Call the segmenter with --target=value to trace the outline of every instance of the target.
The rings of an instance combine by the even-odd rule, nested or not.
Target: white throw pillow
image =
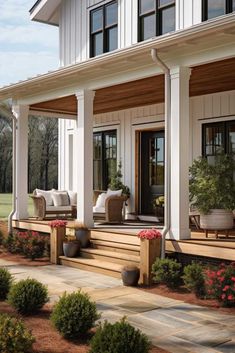
[[[98,208],[104,208],[105,206],[105,202],[107,198],[107,193],[102,193],[98,196],[95,207]]]
[[[39,196],[43,196],[45,199],[47,207],[48,206],[53,206],[53,202],[52,195],[54,191],[54,189],[50,190],[46,190],[36,189],[36,194]]]
[[[65,191],[55,191],[57,192],[53,192],[52,195],[53,202],[55,207],[64,206],[69,206],[70,204],[69,200],[69,196],[67,192]]]
[[[68,191],[68,193],[70,201],[70,205],[77,205],[77,192],[72,191]]]
[[[122,194],[122,189],[118,190],[112,190],[108,189],[107,193],[107,197],[112,196],[121,196]]]

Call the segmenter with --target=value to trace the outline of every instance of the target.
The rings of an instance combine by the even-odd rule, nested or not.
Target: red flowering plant
[[[49,225],[52,227],[50,228],[56,228],[65,227],[67,225],[67,221],[63,220],[55,219],[57,220],[54,220],[50,222],[49,221]]]
[[[155,239],[161,239],[162,235],[160,231],[154,228],[150,229],[141,230],[137,235],[140,239],[146,239],[150,240]]]
[[[221,264],[218,270],[209,270],[205,271],[206,281],[205,280],[206,285],[206,289],[208,296],[221,302],[223,306],[231,307],[235,307],[235,263],[231,263],[230,265]]]
[[[11,239],[10,246],[8,245],[7,247],[10,252],[24,255],[29,258],[33,259],[43,257],[49,246],[49,236],[33,231],[15,231],[14,234]]]

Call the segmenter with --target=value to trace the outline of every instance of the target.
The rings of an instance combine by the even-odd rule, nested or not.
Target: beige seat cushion
[[[72,210],[72,206],[70,205],[68,206],[47,206],[46,209],[48,211],[53,211],[57,212],[61,211],[62,214],[64,210],[65,211],[70,211]]]

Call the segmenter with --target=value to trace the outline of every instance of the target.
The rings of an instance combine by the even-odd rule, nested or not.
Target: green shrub
[[[166,286],[173,289],[180,286],[182,282],[181,277],[181,273],[182,265],[175,260],[171,259],[163,259],[157,258],[152,267],[152,269],[153,279],[156,283],[168,285]]]
[[[99,326],[94,336],[91,341],[91,348],[89,353],[148,353],[150,349],[150,342],[146,335],[145,335],[125,321],[123,318],[120,322],[113,324],[106,322],[102,325]]]
[[[193,263],[184,267],[184,269],[183,280],[185,285],[190,291],[194,292],[197,297],[201,298],[205,296],[205,281],[203,272],[203,268],[201,264],[193,262]]]
[[[100,316],[98,315],[95,303],[91,302],[89,296],[80,292],[75,292],[70,294],[64,293],[56,304],[54,308],[51,316],[51,320],[53,324],[56,328],[64,337],[72,339],[80,336],[85,334],[94,326],[95,322]]]
[[[5,353],[25,353],[31,351],[32,345],[35,340],[30,331],[26,329],[22,321],[11,317],[7,315],[1,314],[0,317],[0,352]]]
[[[8,301],[19,313],[24,314],[31,314],[36,312],[42,308],[44,304],[48,301],[48,291],[46,286],[34,279],[29,279],[22,280],[12,286],[9,293],[8,297]]]
[[[3,240],[3,246],[11,253],[16,253],[17,251],[15,244],[15,240],[13,234],[9,234],[8,237]]]
[[[5,300],[7,296],[11,286],[12,282],[12,276],[8,270],[4,268],[0,268],[0,300]]]

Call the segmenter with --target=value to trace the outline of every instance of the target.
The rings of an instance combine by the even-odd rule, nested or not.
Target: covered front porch
[[[190,239],[188,187],[188,169],[193,159],[202,154],[202,125],[214,121],[233,121],[235,114],[234,98],[235,80],[234,73],[235,55],[233,43],[233,23],[228,16],[225,21],[216,19],[215,27],[203,23],[184,31],[184,37],[179,31],[168,37],[158,38],[115,52],[77,64],[1,89],[0,98],[14,98],[13,112],[17,121],[16,139],[17,153],[16,207],[13,224],[22,226],[22,220],[28,220],[27,206],[28,200],[27,154],[28,150],[27,121],[29,113],[60,117],[59,189],[77,191],[77,219],[92,230],[94,226],[93,211],[93,132],[116,130],[117,140],[116,161],[122,161],[123,183],[130,187],[131,195],[127,211],[127,218],[142,216],[143,210],[143,200],[147,199],[150,205],[153,199],[146,197],[142,187],[143,169],[149,172],[147,180],[152,187],[158,186],[157,196],[165,193],[162,169],[165,165],[164,159],[159,157],[157,166],[155,161],[149,162],[153,155],[149,155],[147,163],[144,168],[141,137],[146,133],[165,133],[167,113],[170,119],[170,123],[161,156],[166,148],[171,152],[165,174],[169,180],[167,204],[169,210],[167,238],[171,244]],[[151,57],[151,49],[155,49],[168,68],[169,89],[164,95],[164,76],[160,67]],[[159,184],[154,184],[161,173]],[[155,175],[151,171],[154,164]]]

